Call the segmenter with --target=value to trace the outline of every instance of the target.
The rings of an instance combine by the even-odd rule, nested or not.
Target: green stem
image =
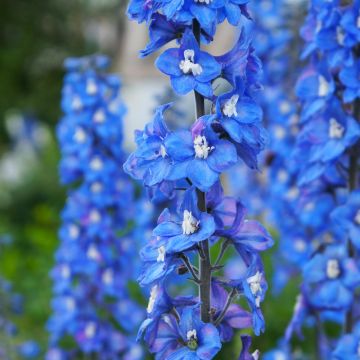
[[[209,241],[205,239],[200,245],[204,256],[199,256],[199,274],[200,278],[199,291],[199,296],[201,304],[201,320],[204,322],[210,322],[211,320],[210,312],[211,308],[211,278],[212,278],[210,254],[209,245]],[[195,91],[196,115],[197,119],[205,115],[205,100],[202,95]],[[198,190],[197,192],[198,198],[198,206],[200,211],[205,212],[207,211],[206,202],[206,194]],[[194,19],[193,25],[193,29],[194,35],[200,47],[200,40],[201,28],[199,23]]]
[[[350,193],[357,188],[358,180],[358,165],[357,144],[355,144],[350,154],[349,167],[348,189]],[[344,329],[345,333],[351,333],[353,328],[354,320],[353,307],[352,305],[348,312],[346,313],[346,317]],[[351,258],[356,258],[356,251],[352,242],[350,238],[348,238],[347,243],[348,256]],[[360,101],[356,99],[354,106],[354,116],[357,121],[359,121],[360,113]]]

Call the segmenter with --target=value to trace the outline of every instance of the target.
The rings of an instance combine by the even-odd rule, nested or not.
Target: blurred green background
[[[57,232],[59,225],[59,215],[65,200],[65,192],[58,182],[57,166],[59,155],[54,133],[55,127],[61,114],[59,105],[63,72],[62,63],[67,56],[81,56],[100,51],[112,57],[118,52],[122,44],[122,33],[126,19],[123,15],[124,1],[54,0],[2,0],[0,15],[1,28],[0,33],[0,119],[0,236],[10,234],[13,240],[12,244],[0,249],[0,274],[12,282],[14,291],[24,296],[24,312],[22,316],[11,316],[19,329],[18,341],[33,339],[46,349],[47,335],[45,325],[50,313],[51,287],[49,272],[53,264],[53,255],[58,243]],[[275,346],[291,317],[300,281],[295,280],[277,299],[269,293],[264,306],[267,328],[266,333],[254,342],[264,352]],[[41,123],[40,139],[43,145],[35,151],[30,151],[26,144],[14,145],[11,137],[13,124],[21,114],[32,116]],[[97,27],[103,26],[104,20],[116,36],[104,46],[100,37],[92,36],[97,33]],[[240,346],[240,339],[236,343],[228,345],[220,358],[236,360]],[[271,255],[267,253],[266,263],[271,289]],[[311,349],[313,344],[307,344]]]

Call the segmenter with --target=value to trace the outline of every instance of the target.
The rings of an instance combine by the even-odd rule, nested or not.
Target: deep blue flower
[[[360,276],[358,268],[354,260],[346,257],[345,252],[343,247],[335,247],[328,247],[324,253],[315,255],[304,267],[304,290],[311,305],[321,309],[346,309],[352,304],[353,298],[353,292],[356,286],[360,285]]]
[[[178,213],[172,219],[165,219],[158,224],[153,233],[156,236],[164,240],[164,247],[163,251],[164,255],[171,254],[188,250],[194,247],[200,242],[210,238],[215,233],[215,223],[213,217],[207,213],[199,211],[197,203],[198,202],[195,188],[191,188],[186,191],[183,202]]]
[[[179,48],[172,48],[165,51],[156,61],[156,65],[160,71],[170,76],[172,87],[177,93],[183,95],[193,90],[195,90],[206,97],[211,97],[213,92],[211,82],[217,78],[221,72],[221,65],[209,54],[200,50],[199,46],[191,30],[187,29],[183,35]]]
[[[343,99],[345,103],[350,103],[359,97],[360,97],[360,61],[355,61],[352,65],[343,66],[339,74],[340,79],[345,88],[343,95]]]
[[[214,358],[221,348],[220,338],[217,330],[215,326],[209,323],[203,323],[199,318],[198,306],[193,307],[186,307],[180,314],[180,320],[178,324],[172,315],[165,315],[159,325],[151,351],[156,353],[156,359],[181,360],[185,359],[198,360],[205,360]]]
[[[343,205],[338,207],[331,213],[331,217],[335,223],[339,225],[343,229],[344,229],[356,248],[360,248],[360,191],[355,191],[350,194],[347,202]]]
[[[145,186],[152,186],[162,183],[167,177],[171,167],[171,160],[167,153],[165,146],[165,140],[169,132],[164,117],[164,112],[171,106],[168,104],[157,108],[153,121],[147,125],[144,131],[136,133],[136,139],[137,147],[136,151],[131,154],[124,165],[124,170],[135,179],[143,180]]]
[[[355,360],[359,358],[360,352],[360,346],[359,348],[360,340],[360,325],[356,324],[353,330],[350,334],[346,334],[341,337],[335,349],[332,354],[332,359],[337,360]]]
[[[210,116],[205,116],[197,121],[190,130],[177,130],[167,137],[165,143],[166,150],[169,155],[174,161],[168,179],[173,180],[177,180],[187,178],[198,188],[203,191],[207,191],[219,178],[221,172],[225,171],[234,165],[237,161],[237,156],[235,146],[229,141],[220,139],[211,127]]]

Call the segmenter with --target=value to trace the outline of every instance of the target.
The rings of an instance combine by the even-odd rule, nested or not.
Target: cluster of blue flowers
[[[220,350],[223,342],[231,341],[235,330],[252,328],[257,336],[264,330],[264,320],[261,309],[267,287],[260,253],[273,245],[270,235],[260,223],[246,218],[246,209],[240,201],[225,194],[220,179],[221,175],[241,161],[254,170],[258,168],[258,156],[264,148],[267,136],[262,124],[262,110],[255,99],[260,86],[261,64],[252,47],[250,30],[242,27],[234,48],[222,56],[213,56],[201,49],[201,45],[211,41],[218,24],[226,19],[235,26],[249,18],[246,0],[173,1],[163,0],[132,0],[128,9],[129,17],[140,22],[147,21],[150,33],[150,42],[140,55],[146,56],[176,38],[179,47],[166,49],[156,61],[157,69],[169,76],[173,90],[181,96],[194,90],[196,102],[196,119],[189,129],[185,123],[177,127],[171,127],[167,120],[167,113],[173,104],[162,105],[156,109],[153,120],[141,131],[136,132],[137,149],[132,153],[123,167],[134,179],[142,180],[153,201],[168,199],[170,206],[161,213],[151,237],[141,252],[143,268],[139,281],[141,285],[151,287],[147,318],[141,325],[139,337],[143,337],[156,359],[212,359]],[[182,294],[174,279],[185,275],[198,287],[198,294]],[[223,257],[232,247],[237,254],[238,272],[224,271]],[[215,81],[227,83],[231,88],[227,93],[218,94],[214,85]],[[236,302],[241,297],[247,301],[249,311],[244,309]],[[243,351],[239,359],[248,359],[250,355]],[[209,104],[209,111],[205,112],[205,104]],[[211,254],[218,255],[215,260]]]
[[[61,242],[56,254],[56,264],[52,272],[54,283],[53,314],[47,326],[51,334],[47,360],[57,360],[78,359],[85,354],[101,359],[123,359],[134,360],[143,358],[143,350],[132,336],[145,316],[144,309],[129,297],[129,282],[136,277],[137,269],[132,260],[139,250],[135,239],[140,237],[132,232],[129,221],[133,219],[134,187],[122,170],[125,154],[121,147],[122,137],[122,119],[126,110],[119,95],[120,81],[118,77],[105,72],[109,64],[107,58],[100,56],[92,56],[78,59],[68,59],[65,64],[67,72],[62,93],[62,108],[64,115],[57,129],[57,133],[62,155],[60,166],[61,181],[69,187],[67,202],[62,214],[62,224],[59,234]],[[137,231],[144,230],[139,222]]]
[[[294,159],[298,166],[298,185],[300,189],[299,204],[303,210],[302,216],[307,218],[308,227],[302,230],[308,235],[306,245],[311,248],[307,261],[302,265],[303,281],[294,316],[287,333],[288,338],[295,331],[299,332],[303,323],[309,317],[314,317],[319,335],[319,353],[323,358],[344,359],[358,358],[360,354],[354,304],[358,301],[356,293],[360,283],[360,276],[358,259],[360,220],[360,199],[358,173],[358,163],[360,131],[360,107],[358,74],[360,33],[359,1],[349,2],[332,0],[328,1],[313,0],[310,3],[308,16],[302,29],[301,34],[306,43],[302,56],[309,61],[297,82],[296,93],[302,104],[300,126]],[[330,321],[343,325],[344,336],[338,341],[328,339],[322,328],[325,321]]]
[[[23,308],[23,304],[22,297],[18,294],[14,294],[11,283],[4,278],[0,276],[0,358],[4,360],[12,360],[14,357],[22,359],[34,359],[39,355],[40,351],[38,344],[32,340],[21,343],[17,340],[18,331],[17,326],[12,322],[11,318],[15,315],[22,314]],[[10,236],[0,236],[0,250],[4,246],[8,246],[12,240]]]

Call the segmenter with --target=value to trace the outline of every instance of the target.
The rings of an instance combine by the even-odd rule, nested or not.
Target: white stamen
[[[101,216],[99,212],[96,210],[92,210],[90,213],[89,217],[91,222],[93,223],[97,223],[101,220]]]
[[[113,282],[114,278],[114,274],[112,269],[107,269],[102,275],[102,279],[103,283],[107,285],[111,285]]]
[[[96,111],[93,118],[94,122],[99,123],[103,123],[105,120],[105,115],[104,111],[100,109]]]
[[[66,308],[71,311],[75,309],[75,300],[71,297],[67,297],[65,301],[66,305]]]
[[[304,252],[306,248],[306,242],[304,240],[300,239],[296,239],[294,245],[294,249],[298,252]]]
[[[360,225],[360,208],[356,213],[355,218],[354,219],[357,224]]]
[[[147,309],[147,313],[149,314],[153,311],[158,294],[159,293],[159,289],[158,285],[156,285],[152,287],[148,304]]]
[[[165,247],[164,246],[160,246],[158,249],[158,253],[157,262],[163,262],[165,261],[166,251]]]
[[[287,172],[283,169],[282,169],[278,172],[277,177],[280,182],[284,183],[288,180],[289,176]]]
[[[343,30],[339,25],[336,29],[336,35],[337,41],[339,45],[344,45],[345,35],[345,34]]]
[[[275,125],[274,132],[275,138],[279,139],[280,140],[284,139],[286,135],[286,131],[283,126],[278,125],[276,127]]]
[[[345,129],[335,118],[331,118],[330,120],[329,133],[329,137],[332,139],[340,139],[343,137],[345,130]]]
[[[289,102],[287,101],[282,101],[280,105],[280,111],[282,114],[286,114],[287,113],[291,110],[291,106]]]
[[[256,351],[252,353],[252,356],[253,360],[259,360],[260,358],[260,352],[261,351],[257,350]],[[276,358],[275,360],[277,360]]]
[[[237,109],[236,107],[239,99],[239,95],[233,95],[225,104],[223,108],[223,114],[228,117],[237,116],[238,116]]]
[[[96,324],[93,322],[91,322],[87,324],[85,330],[85,336],[88,338],[93,338],[95,334],[96,330]]]
[[[98,88],[94,80],[93,79],[89,79],[87,82],[86,89],[87,94],[92,95],[96,94],[98,89]]]
[[[91,184],[91,191],[94,193],[98,193],[102,191],[103,187],[103,185],[99,182],[95,182]]]
[[[103,166],[103,162],[102,162],[101,158],[97,157],[95,157],[91,160],[90,164],[90,168],[93,170],[97,171],[102,170]]]
[[[339,277],[340,273],[340,269],[338,260],[334,259],[331,259],[327,261],[326,272],[326,274],[329,279],[336,279]]]
[[[92,260],[99,260],[100,258],[100,254],[95,245],[91,244],[87,251],[87,257]]]
[[[192,213],[187,210],[185,210],[183,216],[182,228],[184,236],[185,235],[190,235],[194,233],[198,230],[200,222],[194,217],[193,217]]]
[[[315,204],[314,202],[310,202],[306,204],[304,208],[305,211],[308,212],[313,211],[315,208]]]
[[[207,156],[208,158],[210,152],[216,148],[213,146],[209,147],[206,139],[205,136],[197,135],[194,141],[194,145],[195,155],[197,158],[203,159],[207,159]]]
[[[72,239],[74,239],[78,238],[80,231],[78,226],[74,224],[71,224],[69,227],[69,234]]]
[[[208,5],[213,1],[211,0],[194,0],[194,2],[197,2]]]
[[[84,143],[86,141],[87,135],[86,137],[86,132],[81,128],[77,128],[75,134],[74,133],[74,138],[77,143]]]
[[[320,97],[324,97],[324,96],[328,95],[329,90],[330,86],[326,79],[321,75],[319,77],[319,85],[318,96]]]
[[[286,360],[286,357],[282,351],[276,351],[274,355],[274,360]]]
[[[184,59],[186,60],[182,60],[179,65],[180,69],[182,70],[184,74],[188,74],[191,73],[195,76],[200,75],[203,71],[203,70],[200,64],[195,64],[194,62],[194,58],[195,54],[194,50],[188,49],[184,51]]]
[[[165,148],[164,145],[161,145],[160,148],[160,154],[164,159],[167,155],[167,153]]]
[[[357,18],[357,23],[356,21],[357,28],[360,28],[360,14]]]
[[[248,278],[247,279],[247,283],[249,284],[251,292],[255,297],[255,302],[257,307],[260,307],[260,302],[261,298],[260,296],[262,292],[261,284],[262,276],[262,272],[261,274],[258,270],[257,273],[254,275]]]
[[[75,110],[80,110],[82,107],[82,102],[80,98],[81,97],[75,96],[72,101],[72,108]]]
[[[61,276],[66,279],[67,278],[69,278],[71,273],[70,270],[69,266],[67,265],[63,265],[61,268]]]
[[[193,330],[189,330],[187,333],[187,339],[189,342],[192,338],[193,339],[197,340],[197,332],[194,328]]]

